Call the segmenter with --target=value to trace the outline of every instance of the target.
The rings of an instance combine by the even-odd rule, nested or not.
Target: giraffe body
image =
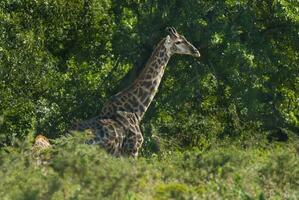
[[[110,115],[109,118],[100,116],[76,124],[69,130],[74,131],[84,131],[88,130],[92,132],[92,138],[86,144],[95,144],[99,145],[105,149],[109,153],[115,156],[130,156],[137,157],[139,149],[143,141],[143,138],[139,126],[139,122],[135,114],[133,113],[122,111],[117,111],[114,115]]]
[[[140,130],[139,124],[153,99],[156,94],[165,70],[165,68],[170,58],[174,54],[182,54],[191,55],[195,57],[201,56],[196,48],[186,40],[184,36],[178,34],[174,28],[169,28],[170,34],[161,40],[155,49],[145,67],[135,81],[128,87],[110,98],[103,108],[100,115],[89,120],[77,123],[71,128],[71,131],[79,131],[90,130],[93,134],[93,138],[86,143],[90,144],[98,144],[110,153],[116,156],[125,156],[123,155],[137,157],[139,150],[142,146],[143,140],[142,134]]]

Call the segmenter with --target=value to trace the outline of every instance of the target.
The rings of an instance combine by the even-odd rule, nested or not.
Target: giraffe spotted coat
[[[102,147],[108,152],[116,156],[130,156],[137,157],[143,142],[143,138],[140,129],[139,124],[157,92],[167,64],[171,56],[175,54],[180,54],[191,55],[195,57],[200,57],[200,53],[192,44],[187,41],[185,37],[177,33],[174,28],[168,28],[169,34],[159,42],[152,54],[146,65],[133,83],[128,87],[110,98],[104,106],[100,115],[89,120],[77,123],[72,126],[71,131],[79,131],[90,130],[94,136],[86,143],[99,145]]]

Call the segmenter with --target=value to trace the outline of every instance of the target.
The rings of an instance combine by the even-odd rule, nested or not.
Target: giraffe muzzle
[[[200,57],[201,56],[198,50],[197,49],[193,49],[193,52],[192,53],[194,57]]]

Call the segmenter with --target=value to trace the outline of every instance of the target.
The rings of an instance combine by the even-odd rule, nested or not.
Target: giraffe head
[[[187,40],[183,35],[178,34],[174,27],[169,27],[166,29],[169,33],[169,35],[167,35],[165,42],[165,46],[167,50],[167,53],[169,56],[175,54],[181,54],[190,55],[196,57],[200,57],[200,54],[198,50],[189,42]]]
[[[48,139],[47,137],[46,139],[46,137],[42,135],[38,135],[35,139],[35,141],[33,147],[42,149],[46,149],[50,147],[51,145]]]

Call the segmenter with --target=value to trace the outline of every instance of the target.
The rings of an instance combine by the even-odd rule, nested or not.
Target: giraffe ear
[[[165,43],[168,44],[172,41],[171,40],[170,35],[167,35],[166,38]]]

